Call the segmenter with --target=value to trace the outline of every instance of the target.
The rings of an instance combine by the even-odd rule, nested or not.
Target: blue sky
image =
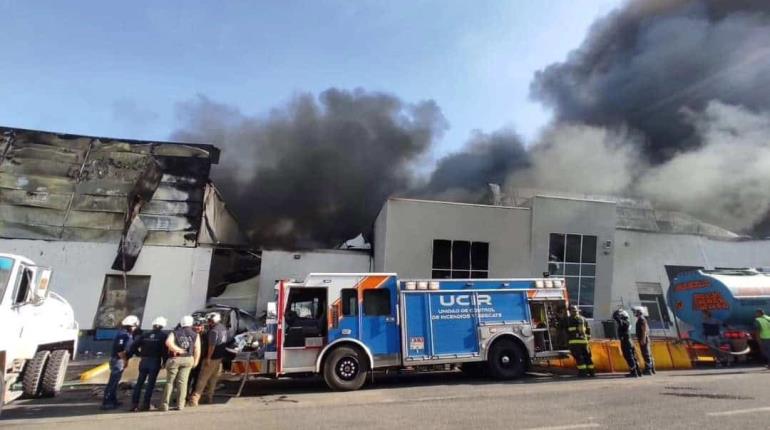
[[[0,0],[3,29],[0,38],[0,125],[139,139],[166,139],[179,124],[174,106],[202,94],[218,102],[230,104],[249,114],[263,113],[301,91],[319,92],[331,86],[390,92],[409,102],[434,98],[451,124],[437,151],[443,153],[459,148],[474,129],[491,131],[510,126],[530,140],[548,120],[549,113],[529,98],[529,84],[535,71],[563,58],[581,42],[591,22],[620,4],[620,0],[374,1],[132,1],[128,2]]]

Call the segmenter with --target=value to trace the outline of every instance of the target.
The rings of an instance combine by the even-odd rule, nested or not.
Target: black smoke
[[[462,150],[448,155],[439,160],[436,167],[425,185],[412,191],[410,195],[443,200],[482,203],[487,203],[489,200],[486,195],[489,183],[504,184],[508,175],[517,170],[529,166],[529,155],[520,137],[509,129],[492,133],[475,132]]]
[[[627,126],[644,134],[643,153],[652,163],[660,163],[682,152],[699,147],[702,143],[685,113],[702,111],[712,100],[741,107],[754,111],[770,110],[770,0],[635,0],[596,22],[580,47],[571,53],[564,62],[554,64],[537,73],[531,86],[532,95],[554,110],[557,121],[567,121],[607,127]]]
[[[248,116],[233,108],[202,97],[180,106],[179,112],[183,127],[171,137],[177,140],[214,143],[223,149],[222,161],[213,172],[213,178],[255,245],[266,247],[283,247],[300,248],[336,245],[370,228],[386,197],[408,191],[416,181],[414,164],[444,131],[446,122],[438,106],[432,101],[409,104],[389,94],[328,89],[316,97],[309,94],[298,95],[285,106],[274,110],[265,116]]]

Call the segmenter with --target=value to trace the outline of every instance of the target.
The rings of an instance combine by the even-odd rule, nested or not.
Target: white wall
[[[636,282],[647,282],[660,283],[664,296],[668,293],[669,280],[665,269],[665,265],[700,266],[708,268],[723,267],[770,267],[770,241],[728,241],[714,240],[699,236],[651,233],[623,230],[617,230],[614,260],[615,271],[611,299],[613,308],[621,304],[637,303],[639,299]]]
[[[332,250],[298,251],[294,252],[274,250],[264,250],[262,254],[262,260],[259,278],[259,290],[257,300],[257,317],[265,310],[267,302],[273,300],[275,281],[283,279],[289,279],[304,280],[307,275],[313,272],[336,273],[365,273],[371,271],[372,263],[370,255],[366,252],[341,250]]]
[[[52,266],[53,274],[51,288],[66,298],[74,308],[76,318],[82,330],[92,329],[106,274],[122,274],[110,269],[117,252],[117,243],[55,242],[34,240],[0,239],[0,251],[24,255],[40,265]],[[170,325],[183,316],[205,304],[212,248],[196,248],[144,246],[134,268],[128,275],[146,275],[151,276],[142,324],[143,328],[150,328],[151,321],[157,316],[167,316]]]
[[[548,270],[547,264],[551,233],[559,233],[589,235],[597,236],[596,275],[594,299],[594,318],[606,318],[610,313],[610,300],[613,281],[613,248],[615,248],[615,227],[617,223],[616,204],[610,202],[539,196],[533,199],[532,244],[532,276],[539,276]],[[602,244],[608,240],[613,244],[606,250]]]
[[[383,258],[375,255],[375,271],[396,272],[401,278],[430,278],[432,274],[432,246],[435,239],[489,242],[489,277],[527,277],[531,275],[530,252],[530,210],[526,208],[462,204],[404,199],[391,199],[386,202],[387,207],[381,213],[375,225],[375,253],[384,252]],[[385,228],[380,228],[384,222]]]

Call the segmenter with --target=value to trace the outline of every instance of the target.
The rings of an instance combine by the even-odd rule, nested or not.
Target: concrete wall
[[[617,222],[616,207],[613,202],[592,201],[553,197],[538,197],[532,199],[532,269],[531,276],[540,276],[548,270],[549,235],[553,233],[592,235],[597,236],[597,258],[594,305],[595,319],[610,314],[610,300],[613,281],[613,250],[615,246],[615,227]],[[613,244],[605,250],[603,243],[609,241]]]
[[[117,244],[80,242],[53,242],[36,240],[0,239],[0,248],[5,252],[24,255],[39,264],[53,267],[52,290],[64,296],[72,305],[81,330],[92,329],[95,316],[101,296],[106,274],[121,274],[110,269],[117,250]],[[150,328],[151,320],[160,315],[167,317],[170,325],[176,322],[184,315],[202,306],[205,302],[212,249],[200,247],[196,248],[144,246],[134,268],[128,275],[146,275],[151,276],[142,324],[143,328]]]
[[[480,241],[489,242],[489,276],[501,278],[531,276],[530,251],[530,209],[401,199],[389,199],[375,224],[375,271],[396,272],[401,278],[431,278],[432,272],[433,239]],[[384,252],[384,257],[379,257],[378,252]]]
[[[275,281],[283,279],[289,279],[304,280],[307,275],[313,272],[336,273],[365,273],[371,271],[372,263],[369,253],[360,251],[336,250],[320,250],[303,252],[299,251],[294,252],[273,250],[264,250],[262,254],[261,271],[259,277],[259,288],[257,300],[257,317],[265,310],[267,302],[273,300]]]
[[[373,271],[378,272],[385,272],[386,247],[386,235],[388,228],[387,222],[388,220],[388,206],[387,202],[381,209],[375,220],[374,227],[373,250]]]
[[[669,280],[665,269],[665,265],[700,266],[708,268],[723,267],[770,267],[770,241],[720,241],[698,236],[653,233],[622,230],[617,230],[614,258],[615,262],[614,282],[611,293],[611,303],[613,308],[623,304],[638,303],[639,299],[637,287],[637,282],[660,283],[664,296],[668,292]],[[673,314],[668,310],[673,322]]]

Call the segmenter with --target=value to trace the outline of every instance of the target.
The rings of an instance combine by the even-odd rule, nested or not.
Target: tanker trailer
[[[770,275],[753,269],[729,270],[721,269],[719,270],[699,270],[681,273],[675,277],[668,291],[668,302],[677,318],[691,326],[688,338],[702,344],[706,344],[703,332],[704,311],[709,311],[714,318],[722,322],[725,328],[722,336],[730,343],[732,351],[721,351],[736,355],[742,355],[750,353],[749,342],[754,331],[755,310],[763,309],[767,314],[770,310]]]

